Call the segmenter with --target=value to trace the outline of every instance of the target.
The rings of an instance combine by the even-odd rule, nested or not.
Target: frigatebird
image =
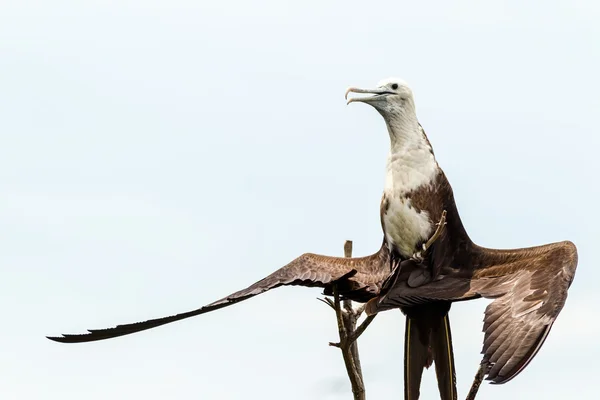
[[[149,329],[225,307],[280,286],[291,285],[323,288],[326,295],[333,294],[333,285],[344,298],[368,303],[368,312],[372,314],[392,308],[400,308],[406,315],[405,366],[405,400],[418,399],[422,370],[435,362],[441,399],[457,399],[448,310],[451,302],[483,297],[496,299],[487,307],[485,323],[484,361],[489,364],[488,377],[494,383],[503,383],[513,378],[530,362],[541,346],[563,305],[577,265],[577,253],[574,244],[567,241],[528,249],[496,250],[480,247],[471,242],[461,222],[450,185],[435,158],[430,142],[418,121],[412,92],[406,83],[397,79],[387,79],[371,90],[351,88],[345,93],[371,93],[369,97],[352,98],[348,103],[360,101],[373,106],[385,119],[391,143],[383,195],[380,207],[384,239],[379,251],[367,257],[344,258],[305,253],[265,278],[248,287],[198,309],[170,316],[103,329],[90,330],[83,334],[66,334],[48,339],[64,343],[89,342],[117,337]],[[445,213],[447,222],[439,238],[427,249],[423,249]]]
[[[391,142],[385,188],[381,208],[382,225],[391,260],[407,260],[433,230],[442,213],[447,213],[445,229],[427,252],[421,271],[398,269],[378,297],[369,301],[366,313],[371,314],[398,307],[406,314],[405,375],[406,398],[418,399],[422,369],[434,359],[438,370],[438,357],[442,359],[440,365],[448,371],[437,371],[440,392],[452,390],[450,385],[443,387],[443,376],[453,373],[450,328],[447,314],[451,302],[483,297],[495,300],[485,310],[483,357],[487,379],[496,384],[508,382],[520,373],[539,351],[566,300],[568,290],[574,278],[578,258],[576,246],[570,240],[529,248],[505,250],[485,248],[472,243],[461,221],[450,184],[436,161],[430,142],[417,119],[413,94],[406,83],[398,79],[383,80],[374,90],[351,88],[345,93],[369,93],[373,96],[352,99],[347,103],[359,101],[373,106],[385,119]]]

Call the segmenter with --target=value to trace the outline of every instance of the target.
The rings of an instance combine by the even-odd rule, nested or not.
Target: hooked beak
[[[346,90],[345,99],[347,99],[347,104],[354,102],[361,102],[368,103],[381,100],[385,98],[387,94],[393,94],[395,93],[390,91],[385,88],[369,89],[363,89],[351,87]],[[373,94],[373,96],[351,98],[348,100],[348,93],[364,93]]]

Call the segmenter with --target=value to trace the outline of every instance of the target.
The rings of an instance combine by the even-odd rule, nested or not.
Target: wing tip
[[[520,371],[518,371],[518,372],[506,375],[497,375],[494,377],[489,377],[489,376],[485,378],[491,385],[501,385],[506,383],[510,381],[516,377],[518,375],[519,375]]]
[[[47,339],[55,342],[62,343],[72,343],[76,342],[71,339],[71,337],[76,336],[84,336],[82,335],[75,335],[63,334],[60,336],[45,336]]]
[[[110,329],[87,330],[87,333],[75,334],[62,334],[59,336],[46,336],[47,339],[55,342],[62,343],[79,343],[95,341],[112,338],[125,335],[132,332],[115,332],[115,328],[108,328]]]

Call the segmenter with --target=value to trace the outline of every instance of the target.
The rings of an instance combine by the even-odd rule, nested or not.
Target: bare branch
[[[482,361],[473,381],[472,385],[468,394],[466,400],[474,400],[476,396],[480,386],[488,369],[488,365],[486,361]]]
[[[348,300],[340,301],[338,289],[334,283],[333,288],[333,298],[318,299],[331,307],[335,310],[338,324],[338,328],[340,340],[338,343],[330,342],[330,346],[340,348],[351,384],[353,395],[355,400],[365,400],[365,391],[357,343],[356,341],[374,319],[375,315],[367,317],[357,329],[356,325],[365,308],[364,304],[354,309],[352,301]],[[344,245],[344,255],[348,258],[352,256],[352,241],[346,241]]]
[[[340,335],[340,344],[342,344],[344,340],[347,336],[346,328],[346,324],[344,322],[344,313],[340,306],[340,300],[338,291],[336,283],[333,286],[334,304],[334,308],[336,312],[339,333]]]
[[[348,339],[351,343],[357,340],[362,334],[374,319],[376,317],[376,313],[375,315],[368,316],[356,329],[353,333],[353,335]]]

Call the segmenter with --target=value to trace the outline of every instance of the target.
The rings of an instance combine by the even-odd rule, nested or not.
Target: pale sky
[[[597,288],[600,272],[594,252],[600,235],[599,142],[600,5],[595,1],[399,1],[210,1],[1,1],[0,6],[0,298],[3,328],[0,332],[0,397],[11,400],[178,399],[351,399],[350,387],[339,351],[326,345],[338,337],[333,312],[317,300],[320,289],[281,288],[224,310],[122,338],[79,345],[64,345],[48,341],[43,336],[76,333],[190,310],[249,285],[306,251],[341,256],[344,239],[354,239],[355,256],[376,252],[382,237],[378,212],[389,140],[382,117],[366,104],[345,105],[344,91],[349,86],[371,87],[384,77],[399,76],[410,83],[415,93],[418,116],[452,185],[465,226],[475,243],[505,249],[571,239],[579,248],[579,267],[566,304],[542,350],[522,374],[503,386],[483,384],[478,399],[521,399],[596,399],[600,357]],[[368,399],[402,398],[404,316],[394,309],[379,316],[359,341]],[[465,397],[481,357],[483,311],[486,299],[453,305],[451,314],[460,399]],[[438,396],[432,369],[424,374],[422,399]]]

